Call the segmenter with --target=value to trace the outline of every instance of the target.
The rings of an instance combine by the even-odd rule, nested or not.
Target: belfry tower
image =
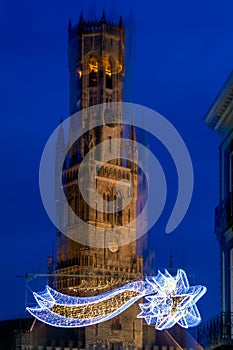
[[[116,185],[121,180],[125,180],[126,186],[129,182],[133,190],[129,204],[121,210],[111,212],[99,211],[97,206],[90,206],[83,197],[78,184],[78,177],[82,161],[92,148],[106,141],[108,142],[108,150],[110,154],[114,147],[119,147],[118,154],[122,154],[121,144],[115,146],[114,140],[122,138],[124,130],[121,120],[121,109],[113,108],[111,102],[122,102],[122,90],[125,67],[124,60],[124,46],[125,32],[121,17],[118,25],[114,25],[106,20],[104,12],[101,21],[86,22],[81,14],[78,26],[73,26],[70,22],[68,31],[69,37],[69,50],[68,54],[70,78],[70,115],[84,109],[78,125],[71,125],[71,133],[75,132],[76,128],[88,130],[70,147],[63,170],[63,188],[70,206],[77,216],[91,227],[100,228],[107,234],[108,230],[117,229],[120,235],[124,233],[124,226],[135,220],[136,214],[138,171],[136,162],[124,161],[119,157],[107,162],[102,161],[101,156],[90,158],[88,163],[89,168],[98,167],[98,173],[95,180],[95,188],[103,199],[106,205],[120,207],[123,198],[123,194]],[[132,226],[127,232],[133,238],[129,244],[121,245],[115,235],[105,248],[90,245],[90,233],[75,222],[71,214],[68,218],[67,232],[81,231],[86,243],[80,243],[70,239],[61,233],[57,232],[57,266],[55,271],[58,276],[54,282],[56,288],[64,293],[80,296],[89,296],[98,294],[120,286],[130,281],[142,279],[142,258],[136,255],[136,228]],[[131,349],[142,349],[142,321],[136,317],[140,310],[137,305],[133,305],[127,310],[111,320],[95,325],[85,327],[85,348]],[[97,127],[88,129],[90,122],[96,116],[88,112],[88,107],[101,104],[101,117],[103,121],[112,114],[116,118]],[[129,139],[136,140],[135,131],[132,126],[129,131]],[[89,189],[88,176],[84,176],[85,188]]]

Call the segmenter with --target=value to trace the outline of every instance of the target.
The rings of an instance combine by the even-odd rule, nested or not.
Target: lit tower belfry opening
[[[119,234],[123,226],[135,219],[137,208],[138,169],[135,162],[123,161],[121,157],[112,160],[101,165],[94,185],[106,204],[116,203],[120,208],[123,194],[118,190],[116,183],[120,180],[130,181],[133,191],[130,203],[124,209],[114,212],[101,211],[88,205],[81,194],[77,181],[81,162],[91,149],[107,140],[110,147],[116,147],[111,143],[113,139],[121,139],[125,131],[121,121],[121,110],[112,108],[111,102],[122,102],[123,79],[125,70],[125,30],[121,17],[117,25],[108,22],[103,11],[101,19],[93,21],[86,21],[81,13],[79,24],[73,27],[70,21],[68,30],[69,42],[68,54],[70,78],[70,115],[74,114],[80,110],[84,110],[78,123],[70,126],[73,133],[78,128],[87,127],[95,115],[88,113],[88,107],[101,104],[101,119],[105,119],[106,115],[113,115],[113,121],[92,129],[85,133],[70,147],[63,170],[63,188],[70,206],[75,214],[91,226],[104,228],[107,232],[113,228],[119,228]],[[83,232],[87,244],[81,244],[70,239],[58,231],[57,236],[56,261],[56,277],[53,282],[54,288],[65,294],[80,296],[93,296],[129,282],[142,279],[142,257],[137,255],[136,241],[136,229],[132,224],[129,235],[134,238],[128,245],[120,245],[115,236],[108,243],[106,248],[97,248],[90,245],[87,231]],[[87,349],[94,347],[114,349],[132,348],[142,348],[143,342],[142,320],[137,318],[139,310],[137,305],[133,305],[128,309],[111,320],[92,326],[85,327],[85,345]],[[68,218],[67,231],[73,233],[77,230],[82,230],[82,227],[76,225],[71,214]],[[90,158],[88,163],[90,167],[97,166],[101,162],[101,158]],[[128,131],[129,139],[136,140],[135,131],[133,127]],[[58,145],[64,144],[61,131]],[[59,213],[59,218],[66,214]],[[122,145],[119,143],[120,155]]]

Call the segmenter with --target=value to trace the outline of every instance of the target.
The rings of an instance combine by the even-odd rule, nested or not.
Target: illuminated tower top
[[[68,30],[69,38],[69,50],[68,55],[70,78],[70,113],[71,115],[81,109],[97,104],[108,102],[118,102],[122,101],[122,79],[124,75],[124,45],[125,33],[121,16],[118,25],[114,25],[106,20],[104,11],[100,21],[85,21],[81,13],[79,24],[73,27],[70,21]]]

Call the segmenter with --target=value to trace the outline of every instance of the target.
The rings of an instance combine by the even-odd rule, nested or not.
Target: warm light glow
[[[47,286],[45,291],[37,293],[33,293],[39,307],[27,308],[28,312],[41,321],[53,326],[62,327],[80,327],[99,323],[110,319],[122,312],[138,300],[145,296],[149,302],[139,305],[142,311],[137,317],[144,318],[148,324],[155,324],[155,328],[160,330],[170,328],[176,323],[185,328],[195,326],[202,320],[195,304],[206,291],[206,287],[200,286],[190,287],[184,270],[178,270],[176,277],[172,277],[167,271],[163,274],[159,271],[157,276],[147,278],[143,281],[139,281],[131,282],[122,287],[107,292],[97,296],[87,297],[75,297],[62,294]]]
[[[80,79],[82,76],[82,71],[83,70],[79,69],[78,68],[77,73]]]
[[[109,61],[106,65],[105,70],[105,74],[109,76],[110,78],[112,74],[112,67],[110,62]]]
[[[120,73],[121,72],[123,68],[122,64],[119,63],[118,66],[118,73]]]
[[[93,72],[97,73],[98,71],[98,62],[96,58],[93,57],[89,59],[89,73],[92,72]]]

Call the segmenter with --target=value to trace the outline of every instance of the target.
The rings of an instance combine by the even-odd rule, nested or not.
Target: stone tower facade
[[[121,121],[121,108],[114,108],[111,102],[122,102],[123,79],[125,70],[124,55],[125,50],[124,46],[125,32],[121,17],[117,26],[107,22],[104,12],[100,21],[88,22],[84,20],[82,14],[78,25],[74,26],[70,23],[68,31],[69,37],[69,51],[68,55],[70,78],[70,114],[83,110],[80,119],[75,125],[71,125],[71,133],[78,129],[89,129],[70,147],[63,170],[63,187],[70,206],[75,214],[92,228],[100,228],[106,233],[107,241],[105,248],[92,246],[89,231],[76,223],[72,214],[68,218],[67,232],[74,234],[76,230],[82,233],[86,243],[81,243],[70,239],[57,231],[57,265],[55,273],[59,276],[54,280],[54,287],[63,292],[78,296],[86,296],[95,295],[118,287],[130,281],[142,279],[142,258],[136,253],[136,229],[133,225],[126,229],[123,227],[135,220],[136,214],[138,171],[136,162],[124,161],[121,156],[107,162],[103,162],[106,150],[101,148],[99,156],[89,158],[83,179],[85,188],[91,193],[93,186],[103,199],[105,206],[117,209],[106,213],[105,208],[98,210],[97,204],[90,206],[83,197],[78,184],[78,179],[81,163],[90,150],[106,141],[109,153],[114,152],[116,147],[119,155],[123,152],[121,142],[115,141],[121,139],[123,134],[128,131],[129,139],[136,140],[134,127],[125,131]],[[132,349],[141,349],[143,345],[142,321],[136,317],[140,310],[136,304],[112,320],[103,323],[85,328],[85,348]],[[104,124],[94,128],[89,128],[92,118],[97,117],[87,108],[98,104],[102,104],[99,110]],[[123,245],[119,244],[118,237],[109,235],[113,227],[120,234],[131,235],[131,243]],[[130,184],[133,189],[130,201],[127,206],[119,210],[125,191]],[[94,185],[89,183],[89,172],[94,167],[98,167],[98,171]],[[122,192],[116,185],[121,180],[126,181]],[[60,140],[57,145],[65,143]]]

